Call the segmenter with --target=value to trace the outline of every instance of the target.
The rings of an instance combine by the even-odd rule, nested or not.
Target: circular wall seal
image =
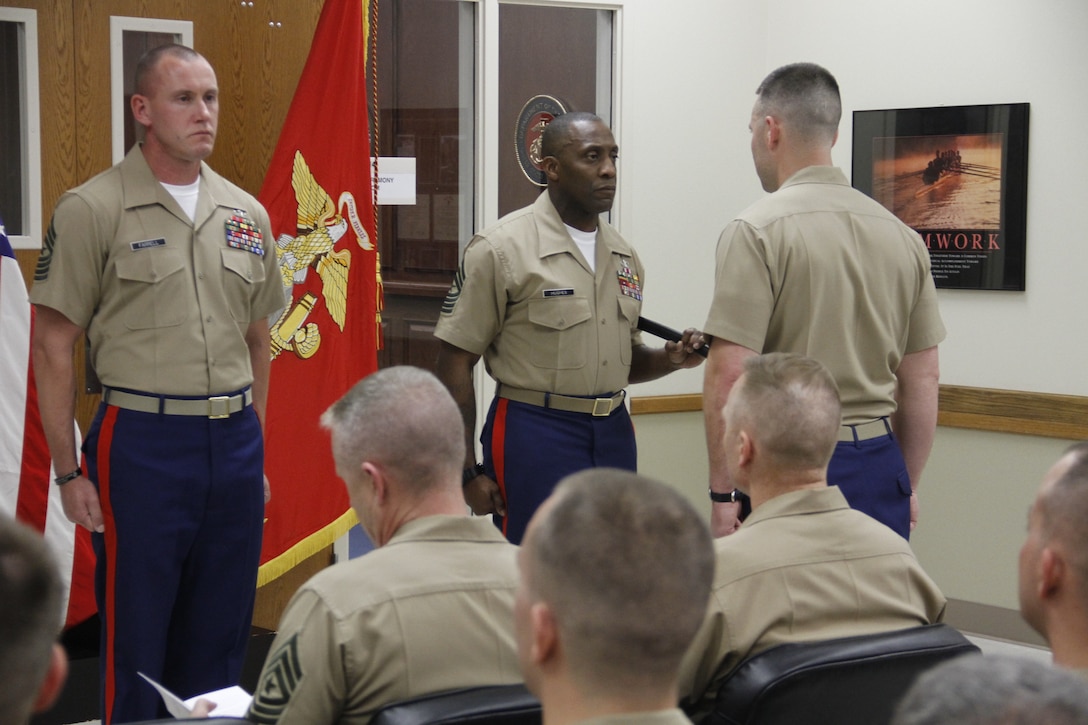
[[[520,167],[527,178],[536,186],[543,187],[547,184],[546,177],[541,167],[541,136],[545,127],[557,116],[561,115],[569,110],[560,100],[548,95],[537,95],[528,100],[518,115],[515,133],[516,156]]]

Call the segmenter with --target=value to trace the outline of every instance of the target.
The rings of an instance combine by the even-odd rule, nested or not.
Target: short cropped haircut
[[[137,62],[134,77],[134,93],[144,96],[149,96],[151,90],[149,86],[151,76],[161,60],[168,56],[190,61],[203,57],[193,49],[179,44],[165,44],[151,48],[145,52]]]
[[[533,600],[546,602],[553,610],[573,676],[599,692],[622,693],[638,687],[658,687],[678,676],[679,664],[706,614],[714,566],[712,540],[706,523],[682,495],[666,485],[629,471],[598,467],[568,476],[557,486],[546,515],[533,526],[525,553],[528,560],[526,588]]]
[[[546,127],[541,136],[541,153],[543,157],[558,156],[564,147],[570,142],[572,129],[574,125],[581,122],[598,123],[603,123],[602,119],[593,113],[582,111],[571,111],[555,117]]]
[[[821,66],[811,63],[795,63],[775,69],[763,80],[757,89],[759,116],[772,115],[793,128],[803,138],[810,141],[832,142],[837,131],[842,112],[839,86],[833,75]]]
[[[1041,517],[1043,535],[1047,540],[1056,539],[1062,541],[1067,562],[1072,566],[1084,588],[1081,592],[1083,598],[1088,602],[1088,526],[1084,523],[1088,521],[1088,440],[1070,446],[1063,454],[1062,458],[1071,457],[1071,465],[1040,500],[1039,509]]]
[[[26,722],[35,697],[44,679],[52,657],[52,646],[60,632],[62,623],[63,589],[56,564],[41,535],[4,514],[0,514],[0,723]]]
[[[1004,656],[966,655],[941,664],[919,677],[900,702],[892,720],[892,725],[1077,725],[1088,722],[1088,686],[1082,677],[1035,660]]]
[[[748,429],[750,435],[762,444],[776,467],[789,470],[823,468],[827,466],[834,451],[841,422],[841,405],[837,385],[828,370],[816,360],[794,353],[770,353],[748,358],[745,363],[743,378],[729,395],[737,397],[727,408],[733,417],[726,424]]]
[[[396,366],[377,371],[360,381],[322,415],[321,424],[332,433],[332,454],[339,465],[351,469],[358,468],[363,461],[380,462],[406,490],[421,493],[444,481],[456,480],[459,484],[464,455],[464,428],[460,411],[445,386],[430,372],[410,366]]]

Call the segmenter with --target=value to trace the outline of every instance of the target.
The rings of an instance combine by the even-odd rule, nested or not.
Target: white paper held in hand
[[[177,719],[189,719],[192,715],[192,710],[198,700],[203,699],[216,703],[217,707],[213,710],[213,716],[232,717],[244,717],[252,700],[252,696],[239,686],[233,686],[195,696],[184,701],[166,688],[140,671],[138,674],[158,691],[164,702],[169,713]]]

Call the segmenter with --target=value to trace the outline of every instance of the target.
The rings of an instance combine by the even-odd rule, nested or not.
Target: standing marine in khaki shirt
[[[678,369],[698,366],[702,359],[693,352],[704,344],[702,334],[689,328],[680,340],[654,350],[643,344],[637,326],[642,304],[644,271],[632,247],[599,215],[611,209],[615,194],[618,145],[606,124],[592,113],[570,112],[553,119],[542,136],[543,165],[548,188],[533,205],[509,214],[475,236],[469,244],[435,330],[441,346],[436,368],[461,408],[466,428],[464,466],[465,497],[476,514],[494,513],[506,537],[518,544],[532,514],[563,476],[593,466],[610,466],[634,470],[637,463],[633,428],[624,401],[627,384],[655,379]],[[499,386],[483,429],[483,463],[477,463],[473,438],[477,416],[472,371],[480,357]]]
[[[240,673],[252,615],[267,487],[263,475],[262,420],[270,376],[268,316],[284,304],[267,213],[254,197],[214,173],[203,161],[213,152],[220,96],[214,70],[203,56],[181,45],[152,48],[137,65],[131,111],[147,135],[120,163],[62,196],[56,207],[38,265],[30,298],[36,309],[33,355],[42,418],[67,518],[91,531],[98,561],[96,587],[101,618],[104,723],[151,719],[164,713],[159,695],[137,675],[138,671],[185,697],[235,684]],[[102,403],[83,443],[88,470],[81,467],[73,434],[76,376],[73,347],[85,331],[90,344],[90,360],[104,387]]]

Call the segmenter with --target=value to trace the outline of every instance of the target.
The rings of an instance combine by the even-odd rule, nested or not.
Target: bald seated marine
[[[377,550],[319,572],[294,595],[282,617],[248,715],[255,723],[367,724],[377,709],[391,702],[446,689],[520,682],[513,624],[513,604],[517,584],[516,547],[508,543],[487,519],[469,517],[461,491],[463,433],[460,412],[445,387],[431,373],[407,366],[380,370],[362,380],[326,411],[320,423],[331,432],[332,455],[358,518]]]
[[[1027,538],[1021,550],[1019,565],[1019,600],[1022,617],[1050,644],[1055,664],[1076,670],[1088,677],[1088,525],[1088,441],[1070,446],[1045,475],[1029,514]]]
[[[713,567],[710,531],[692,506],[675,490],[635,473],[598,467],[566,477],[531,519],[519,558],[520,580],[515,608],[519,655],[528,687],[542,701],[544,725],[635,723],[642,725],[682,725],[688,722],[678,708],[677,674],[680,660],[705,615]]]
[[[681,669],[681,693],[690,712],[701,714],[708,710],[723,679],[746,658],[775,644],[827,639],[902,629],[941,621],[947,600],[922,569],[905,539],[869,516],[851,508],[838,488],[827,484],[827,470],[842,417],[837,386],[827,369],[815,360],[797,354],[773,353],[748,358],[723,410],[723,449],[731,480],[751,498],[753,511],[735,534],[715,540],[716,570],[708,615]]]

